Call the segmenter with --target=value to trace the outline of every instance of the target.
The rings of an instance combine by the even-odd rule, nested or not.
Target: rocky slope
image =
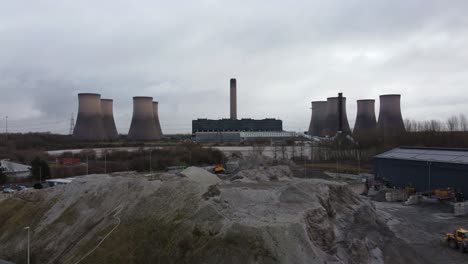
[[[22,227],[31,226],[32,263],[426,263],[397,238],[377,215],[372,204],[351,192],[346,184],[317,179],[300,179],[292,177],[286,166],[261,170],[242,171],[233,177],[221,180],[199,168],[190,168],[182,173],[151,175],[123,174],[119,175],[91,175],[77,179],[70,184],[37,191],[28,191],[0,202],[0,258],[14,261],[18,263],[24,262],[26,246],[26,234]]]

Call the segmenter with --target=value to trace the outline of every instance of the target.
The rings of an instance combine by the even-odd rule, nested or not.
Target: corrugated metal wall
[[[388,181],[393,185],[400,188],[403,188],[411,183],[415,187],[417,191],[427,191],[431,189],[442,188],[460,188],[465,195],[468,195],[468,165],[464,164],[431,162],[415,161],[393,159],[375,158],[374,161],[374,172],[377,178],[380,178]]]
[[[196,133],[195,134],[195,140],[200,143],[238,143],[241,141],[240,134],[239,132],[233,132],[231,133],[227,132],[221,133],[223,132],[198,132]]]

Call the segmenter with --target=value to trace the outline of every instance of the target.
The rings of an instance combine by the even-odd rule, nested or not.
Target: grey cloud
[[[0,114],[9,116],[18,131],[41,130],[66,131],[71,113],[77,110],[76,93],[81,92],[100,92],[104,97],[113,98],[117,125],[121,133],[126,133],[131,119],[132,95],[150,95],[160,102],[161,122],[166,133],[189,132],[192,119],[199,117],[218,118],[228,115],[228,82],[231,77],[238,78],[239,96],[239,112],[242,117],[278,117],[284,120],[285,129],[303,131],[307,128],[310,116],[310,101],[324,99],[342,90],[348,98],[348,116],[352,124],[355,116],[355,100],[361,98],[376,98],[383,93],[402,93],[403,114],[408,118],[427,119],[429,114],[441,118],[467,111],[466,98],[462,91],[468,80],[466,75],[467,65],[468,1],[357,1],[255,1],[239,2],[217,1],[70,1],[18,1],[0,2],[0,90]],[[11,101],[17,101],[18,108],[12,106]]]

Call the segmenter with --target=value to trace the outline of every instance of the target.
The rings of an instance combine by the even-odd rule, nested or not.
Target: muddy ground
[[[431,263],[457,264],[468,263],[468,253],[462,254],[456,250],[449,248],[444,244],[440,242],[446,232],[451,232],[456,229],[461,227],[468,228],[468,216],[458,217],[453,216],[451,205],[442,204],[424,203],[411,206],[405,206],[400,203],[374,202],[379,216],[383,217],[393,232],[400,238],[405,241],[419,253],[423,257],[432,261]]]

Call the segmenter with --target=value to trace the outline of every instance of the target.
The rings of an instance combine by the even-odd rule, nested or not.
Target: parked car
[[[22,185],[18,185],[17,187],[17,191],[22,191],[27,190],[27,187]]]
[[[14,190],[10,188],[4,188],[3,191],[3,193],[14,193]]]
[[[42,183],[37,183],[33,185],[33,188],[36,189],[42,189],[47,186],[40,184]]]

